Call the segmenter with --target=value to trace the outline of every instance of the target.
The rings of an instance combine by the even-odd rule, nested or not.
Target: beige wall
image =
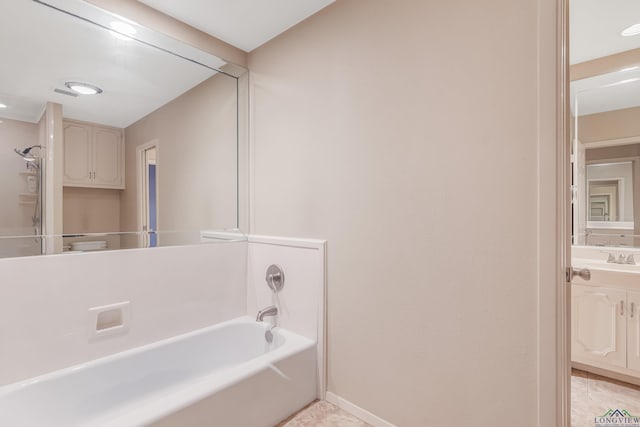
[[[580,116],[578,120],[579,127],[578,132],[579,141],[585,143],[625,138],[636,136],[640,136],[640,107],[630,108],[588,115]]]
[[[633,49],[627,51],[576,64],[572,65],[570,71],[571,80],[578,80],[599,75],[617,71],[623,68],[640,64],[640,49]]]
[[[120,190],[99,189],[72,187],[64,187],[63,192],[63,204],[64,208],[63,223],[63,230],[65,234],[84,233],[93,233],[116,232],[120,232]]]
[[[232,228],[237,224],[237,199],[236,195],[237,177],[237,120],[237,91],[235,78],[218,74],[125,129],[125,145],[126,189],[122,194],[120,220],[122,231],[136,231],[137,225],[138,170],[137,148],[153,141],[157,142],[158,216],[158,228],[162,231],[175,231]]]
[[[593,148],[587,148],[585,157],[587,161],[591,161],[613,159],[619,159],[629,157],[636,157],[640,156],[640,144],[628,144],[630,145],[625,145],[609,147]]]
[[[537,267],[538,244],[548,244],[540,251],[554,254],[547,231],[554,232],[554,167],[543,180],[538,177],[538,134],[547,132],[538,121],[538,83],[550,84],[556,70],[552,52],[538,62],[538,40],[545,50],[556,41],[540,34],[555,34],[555,2],[545,2],[540,15],[538,1],[429,1],[341,0],[250,54],[253,171],[252,232],[259,234],[328,238],[328,390],[399,426],[464,425],[537,425],[538,279],[549,271]],[[555,385],[548,381],[539,393],[549,397],[539,411],[555,411]],[[542,161],[554,156],[553,130],[544,147]],[[538,223],[539,202],[551,208],[551,216]],[[553,354],[545,354],[541,361],[553,379]],[[555,105],[551,96],[543,109],[551,115],[540,120],[553,120]],[[541,77],[536,73],[541,62],[549,68]],[[538,16],[544,16],[543,29],[538,32]],[[553,318],[540,323],[553,330]],[[536,227],[545,224],[544,234]]]

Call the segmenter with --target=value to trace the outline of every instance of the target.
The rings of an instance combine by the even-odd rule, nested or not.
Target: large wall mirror
[[[196,243],[214,231],[239,229],[239,113],[243,106],[244,69],[78,0],[4,0],[0,6],[0,52],[3,60],[0,69],[0,174],[0,257],[23,256],[76,251],[133,248]]]
[[[576,0],[571,3],[571,69],[571,108],[574,121],[572,154],[573,164],[573,243],[577,245],[624,247],[640,247],[640,29],[630,27],[640,12],[640,4],[632,0],[620,0],[615,6],[596,0]]]

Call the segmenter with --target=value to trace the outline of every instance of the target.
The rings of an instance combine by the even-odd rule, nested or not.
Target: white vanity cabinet
[[[572,289],[572,357],[574,361],[590,364],[619,366],[626,367],[627,333],[627,318],[625,310],[626,306],[627,294],[625,290],[610,288],[579,285],[573,284]]]
[[[640,291],[628,291],[627,294],[628,313],[627,336],[627,368],[640,372]]]
[[[571,311],[572,361],[629,375],[640,376],[640,323],[638,310],[640,306],[640,292],[610,287],[572,284],[572,304]]]
[[[64,154],[63,181],[64,186],[99,188],[124,189],[124,142],[122,129],[71,121],[65,121],[63,147]]]

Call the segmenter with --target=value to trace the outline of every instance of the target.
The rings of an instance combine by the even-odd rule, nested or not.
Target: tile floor
[[[571,427],[594,427],[594,417],[602,415],[610,409],[625,409],[633,415],[640,415],[640,386],[633,385],[575,369],[572,371],[571,392]]]
[[[316,401],[288,419],[278,424],[276,427],[371,427],[370,425],[349,414],[330,403],[323,401]]]
[[[572,395],[571,408],[571,427],[594,427],[594,417],[602,415],[610,409],[625,409],[633,415],[640,415],[640,386],[633,385],[579,370],[573,369],[572,374],[571,391]],[[316,401],[288,419],[280,423],[275,427],[370,427],[370,425],[349,414],[332,404],[322,401]]]

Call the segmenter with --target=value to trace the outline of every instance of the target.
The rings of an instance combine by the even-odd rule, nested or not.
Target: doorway
[[[139,210],[139,229],[141,232],[141,247],[155,247],[159,246],[158,225],[158,149],[157,142],[154,141],[138,148],[138,152]]]
[[[637,160],[640,153],[640,3],[632,0],[620,0],[613,3],[594,0],[571,0],[568,9],[568,28],[564,45],[569,52],[565,83],[570,87],[566,109],[570,132],[566,139],[572,153],[564,165],[571,172],[570,211],[568,216],[571,222],[566,261],[579,276],[570,275],[566,292],[563,334],[569,349],[565,367],[569,377],[569,398],[564,401],[570,409],[569,426],[627,425],[640,426],[640,323],[637,309],[640,303],[640,293],[625,280],[637,273],[636,283],[640,283],[640,225],[640,167]],[[621,422],[625,416],[634,419]]]

